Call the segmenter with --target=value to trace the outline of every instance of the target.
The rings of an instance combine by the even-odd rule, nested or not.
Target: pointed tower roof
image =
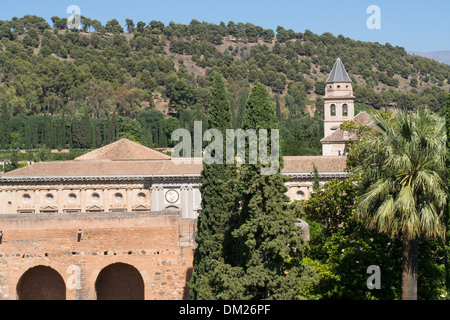
[[[338,58],[327,81],[328,84],[335,83],[351,83],[352,81],[348,75],[342,62],[340,58]]]
[[[171,157],[159,152],[152,149],[131,141],[127,139],[122,139],[113,143],[92,151],[77,158],[74,160],[116,160],[114,161],[123,160],[166,160],[171,159]]]

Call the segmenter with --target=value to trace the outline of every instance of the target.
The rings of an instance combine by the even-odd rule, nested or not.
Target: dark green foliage
[[[10,117],[6,109],[0,116],[0,121],[4,121],[0,126],[0,147],[4,141],[3,149],[18,148],[27,150],[38,149],[44,144],[51,149],[63,149],[67,148],[88,149],[98,148],[116,141],[122,138],[127,138],[136,142],[140,142],[144,145],[164,148],[173,146],[173,142],[169,141],[172,131],[182,126],[179,120],[174,118],[165,118],[161,112],[154,110],[143,110],[138,114],[137,121],[128,117],[114,115],[101,118],[91,118],[85,110],[69,117],[65,113],[53,116],[48,115],[38,116],[27,116],[23,114]]]
[[[2,105],[0,115],[0,129],[1,127],[0,136],[0,142],[1,148],[5,149],[9,146],[10,142],[10,113],[7,107]]]
[[[233,194],[233,177],[236,173],[236,167],[225,163],[215,164],[203,163],[202,182],[200,189],[202,196],[202,211],[198,219],[198,229],[196,236],[197,247],[194,252],[194,274],[189,284],[190,290],[190,298],[195,300],[232,298],[232,295],[223,295],[224,286],[230,286],[229,282],[216,285],[220,281],[216,270],[229,267],[225,266],[225,260],[231,253],[233,249],[229,240],[236,203]],[[226,130],[232,128],[229,96],[221,75],[215,75],[214,80],[214,85],[212,90],[209,120],[209,126],[220,131],[225,138]],[[225,156],[225,144],[222,151]]]
[[[256,82],[250,93],[250,94],[247,100],[247,103],[242,124],[242,128],[245,130],[252,129],[256,130],[263,129],[278,129],[278,122],[273,102],[271,100],[269,93],[264,85],[258,82]]]
[[[141,137],[141,144],[147,147],[152,148],[154,147],[152,131],[146,126],[143,131],[143,133]]]
[[[249,299],[296,299],[299,294],[298,289],[303,281],[313,281],[314,275],[310,268],[300,262],[304,255],[307,246],[300,234],[300,230],[295,225],[296,219],[289,206],[289,200],[286,194],[285,177],[279,173],[271,175],[261,175],[261,163],[256,165],[248,164],[248,159],[240,168],[239,179],[237,190],[241,200],[241,209],[235,229],[232,233],[236,240],[236,247],[231,260],[243,272],[241,280],[243,287],[242,298]],[[275,112],[275,107],[271,100],[267,89],[261,84],[256,82],[249,96],[243,122],[243,129],[256,129],[258,133],[260,129],[278,129],[278,123]],[[268,150],[273,147],[269,141]]]
[[[122,22],[131,36],[126,38],[119,21],[112,19],[104,26],[97,20],[81,17],[82,32],[66,30],[67,18],[52,17],[53,29],[67,31],[63,33],[53,32],[43,18],[28,15],[23,17],[0,22],[0,36],[3,48],[0,52],[0,67],[2,74],[0,81],[0,106],[8,108],[10,116],[24,114],[32,116],[47,113],[53,116],[65,112],[69,119],[87,107],[90,118],[104,119],[114,114],[136,119],[143,105],[154,107],[158,98],[170,101],[169,115],[176,117],[184,125],[181,118],[184,111],[201,110],[206,114],[214,71],[223,74],[230,93],[232,105],[233,127],[240,127],[249,87],[258,81],[269,87],[274,95],[278,95],[277,116],[281,121],[283,150],[286,155],[320,155],[323,130],[309,129],[321,127],[324,86],[329,71],[339,54],[354,81],[356,101],[380,108],[394,104],[410,109],[426,104],[434,111],[441,111],[448,92],[449,66],[424,58],[407,55],[403,48],[355,41],[342,36],[336,37],[329,33],[318,35],[306,30],[303,34],[279,27],[276,32],[248,23],[215,24],[193,20],[187,25],[172,23],[166,25],[158,21],[134,23],[130,18]],[[161,134],[168,128],[159,124],[151,127],[154,144],[160,146],[171,142]],[[88,143],[76,135],[74,143],[77,147],[98,145],[98,130],[90,129]],[[7,127],[2,126],[0,136],[2,148],[10,147],[10,133]],[[114,126],[108,127],[116,132],[105,134],[100,127],[101,142],[116,140],[119,136]],[[236,38],[225,54],[217,46],[223,43],[228,35]],[[21,134],[27,146],[35,147],[37,143],[27,135]],[[307,109],[315,104],[318,118],[313,120]],[[175,67],[181,53],[185,54],[183,66]],[[271,46],[256,41],[270,42],[276,37],[275,45]],[[163,50],[169,42],[171,51],[168,56]],[[64,143],[56,139],[56,147]],[[33,48],[42,48],[36,55]],[[412,87],[404,89],[403,83]]]
[[[116,19],[112,19],[106,23],[105,28],[106,32],[113,33],[117,33],[117,34],[125,32],[124,31],[122,27],[121,27],[119,23]]]
[[[193,277],[190,283],[191,299],[296,299],[305,297],[300,291],[300,287],[313,285],[317,280],[314,270],[309,266],[301,262],[307,250],[307,245],[301,235],[301,230],[294,225],[297,221],[286,194],[285,178],[280,172],[270,175],[261,175],[262,164],[248,164],[248,153],[244,164],[239,167],[239,172],[234,166],[216,165],[205,165],[202,174],[202,212],[199,217],[197,237],[198,247],[195,252]],[[256,82],[249,95],[243,120],[243,130],[278,129],[278,123],[274,105],[265,86]],[[210,128],[216,126],[222,131],[231,127],[230,106],[224,84],[220,79],[216,78],[211,101]],[[270,155],[271,146],[269,137],[268,150]]]
[[[19,158],[19,154],[18,150],[12,150],[10,154],[10,156],[9,160],[6,164],[4,168],[4,171],[7,172],[15,170],[19,168],[20,168]]]
[[[315,93],[320,96],[324,96],[325,94],[325,90],[326,82],[324,81],[317,81],[315,84]]]
[[[335,180],[328,183],[323,187],[324,191],[316,191],[309,200],[301,204],[301,217],[309,222],[311,230],[310,252],[304,261],[315,268],[320,278],[319,284],[309,288],[309,295],[315,299],[334,299],[357,300],[375,299],[384,300],[401,299],[401,270],[402,248],[401,241],[395,241],[382,234],[366,228],[363,221],[356,219],[356,202],[361,190],[349,179],[342,182]],[[419,251],[419,289],[418,298],[425,300],[435,300],[443,298],[444,290],[443,247],[442,240],[421,241]],[[366,281],[370,275],[365,272],[370,265],[379,265],[381,272],[381,290],[369,290],[366,285]]]
[[[313,162],[313,169],[314,179],[313,190],[315,190],[315,191],[320,189],[320,175],[317,167]]]
[[[445,281],[447,288],[450,288],[450,201],[448,201],[445,210],[446,238],[444,247],[445,251],[445,266],[446,268]],[[448,189],[450,189],[450,94],[448,94],[447,101],[444,110],[444,115],[446,123],[447,140],[446,149],[446,161],[445,166],[446,170],[445,174],[446,178],[446,184]]]

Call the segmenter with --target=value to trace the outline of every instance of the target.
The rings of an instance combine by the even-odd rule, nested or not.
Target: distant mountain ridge
[[[433,59],[439,62],[449,64],[450,66],[450,50],[446,50],[448,51],[443,51],[423,52],[409,52],[409,54],[416,55],[428,58]]]

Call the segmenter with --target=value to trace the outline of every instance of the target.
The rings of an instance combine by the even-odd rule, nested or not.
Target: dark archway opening
[[[66,300],[66,289],[64,280],[58,272],[51,268],[46,266],[36,266],[26,271],[21,277],[17,285],[16,290],[19,300]]]
[[[99,274],[95,284],[95,288],[97,296],[97,300],[144,300],[144,282],[140,273],[137,269],[130,265],[122,263],[115,263],[104,268]]]

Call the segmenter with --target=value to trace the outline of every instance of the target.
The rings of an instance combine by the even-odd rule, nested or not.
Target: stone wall
[[[195,220],[182,219],[179,212],[155,212],[151,213],[104,213],[63,215],[59,214],[5,215],[0,215],[0,229],[3,234],[0,245],[0,299],[14,300],[26,296],[27,291],[38,290],[31,288],[31,281],[27,280],[33,272],[39,277],[40,270],[52,268],[65,282],[65,298],[69,300],[90,300],[97,299],[96,287],[101,272],[112,266],[119,266],[118,271],[103,272],[106,283],[112,287],[119,282],[113,278],[120,270],[131,275],[131,270],[138,270],[133,275],[142,281],[144,298],[148,300],[166,300],[187,298],[188,291],[186,284],[192,274],[193,242],[189,232],[195,232]],[[126,299],[126,288],[118,287],[119,295],[124,294],[122,298]],[[39,266],[46,266],[50,268],[35,268]]]

